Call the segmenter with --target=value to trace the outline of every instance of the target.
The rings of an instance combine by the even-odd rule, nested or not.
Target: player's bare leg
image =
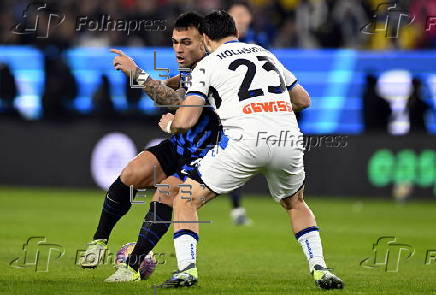
[[[301,246],[309,264],[309,270],[313,276],[316,284],[321,288],[326,289],[342,289],[344,284],[341,279],[336,276],[328,269],[324,260],[322,245],[318,227],[316,223],[315,216],[310,208],[304,201],[304,188],[301,188],[297,193],[287,198],[282,199],[280,202],[287,212],[290,217],[292,229],[294,234]]]
[[[307,228],[312,227],[316,227],[316,223],[315,216],[309,206],[305,203],[303,195],[304,193],[304,187],[296,193],[291,197],[286,198],[281,200],[281,205],[287,210],[289,217],[290,215],[292,229],[295,234]]]
[[[132,186],[136,189],[151,188],[162,181],[167,178],[167,176],[162,169],[155,155],[148,151],[143,151],[130,161],[127,165],[122,171],[120,176],[121,182],[127,186]]]
[[[130,161],[121,174],[110,187],[105,197],[102,210],[97,229],[83,256],[80,260],[80,265],[85,268],[96,268],[103,258],[104,254],[107,249],[107,243],[112,230],[117,222],[128,212],[131,207],[131,197],[134,198],[136,194],[136,189],[150,187],[166,178],[166,176],[161,167],[156,157],[150,151],[143,151]],[[130,186],[134,187],[132,197],[131,195]]]
[[[196,265],[196,250],[199,237],[199,227],[197,211],[202,205],[216,196],[216,194],[200,184],[196,181],[188,178],[184,183],[174,201],[174,246],[176,253],[178,269],[169,280],[166,281],[160,286],[165,288],[188,287],[196,284],[198,276]]]
[[[128,257],[126,263],[118,263],[116,272],[105,280],[107,282],[126,282],[138,280],[139,276],[139,268],[142,261],[150,252],[160,240],[165,233],[167,232],[172,220],[172,209],[174,197],[176,196],[179,191],[179,186],[182,182],[178,177],[170,176],[159,184],[151,202],[149,210],[145,216],[142,226],[139,232],[137,241],[132,252]]]
[[[174,206],[174,220],[176,221],[174,225],[174,231],[175,233],[181,230],[189,230],[197,234],[199,233],[199,222],[185,222],[188,221],[198,221],[198,217],[197,213],[198,209],[202,207],[205,203],[214,198],[216,194],[203,185],[194,180],[188,177],[174,199],[173,208]]]

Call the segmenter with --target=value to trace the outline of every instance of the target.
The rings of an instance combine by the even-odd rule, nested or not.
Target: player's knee
[[[179,191],[179,187],[175,185],[176,186],[173,186],[169,185],[169,187],[165,186],[159,187],[156,188],[156,192],[154,196],[153,197],[153,201],[155,201],[168,205],[168,206],[173,207],[174,200],[177,195]]]
[[[293,195],[286,198],[281,199],[280,204],[287,210],[294,209],[298,209],[302,207],[306,207],[307,206],[304,201],[303,193],[303,189],[300,190]]]
[[[280,203],[282,207],[286,210],[288,210],[292,209],[292,206],[291,197],[286,197],[288,198],[284,198],[280,200]]]
[[[144,167],[140,167],[131,161],[122,171],[121,175],[121,179],[123,183],[129,186],[131,185],[136,188],[144,188],[148,186],[151,186],[150,182],[153,182],[150,180],[152,180],[150,176],[152,174],[146,166]]]
[[[180,190],[180,187],[177,185],[171,185],[171,183],[169,189],[170,195],[172,198],[173,199],[177,196]]]
[[[122,170],[120,178],[123,183],[128,186],[132,185],[132,186],[136,187],[138,183],[137,182],[137,181],[134,169],[128,165]]]

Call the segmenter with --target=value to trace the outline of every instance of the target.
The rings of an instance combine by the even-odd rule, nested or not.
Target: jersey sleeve
[[[295,85],[297,85],[298,81],[294,74],[289,71],[288,69],[284,68],[284,72],[286,87],[289,92]]]
[[[270,53],[273,58],[273,59],[277,65],[279,65],[283,71],[284,77],[285,82],[287,90],[290,91],[296,84],[297,86],[298,81],[294,74],[287,69],[277,58],[274,54]]]
[[[191,74],[191,82],[189,86],[187,91],[186,96],[195,95],[201,97],[206,101],[208,97],[209,91],[211,70],[210,67],[207,67],[207,63],[201,62],[200,61],[194,69]]]

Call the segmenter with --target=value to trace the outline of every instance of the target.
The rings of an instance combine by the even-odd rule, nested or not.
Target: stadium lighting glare
[[[94,180],[99,187],[107,190],[113,181],[120,173],[122,169],[138,152],[134,143],[126,134],[120,133],[109,133],[102,137],[95,146],[91,156],[91,173]]]
[[[392,110],[392,115],[389,129],[392,134],[403,134],[408,132],[410,126],[407,111],[407,102],[412,90],[412,78],[410,72],[406,70],[399,69],[397,70],[393,70],[387,71],[381,74],[377,83],[377,91],[379,95],[387,99],[390,103]]]

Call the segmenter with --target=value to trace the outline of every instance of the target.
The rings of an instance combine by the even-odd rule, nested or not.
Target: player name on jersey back
[[[219,53],[215,54],[221,59],[225,59],[227,57],[237,56],[237,55],[254,53],[263,52],[267,51],[267,50],[261,47],[256,46],[253,46],[249,47],[245,47],[238,49],[230,49],[224,51],[224,52],[217,54]]]

